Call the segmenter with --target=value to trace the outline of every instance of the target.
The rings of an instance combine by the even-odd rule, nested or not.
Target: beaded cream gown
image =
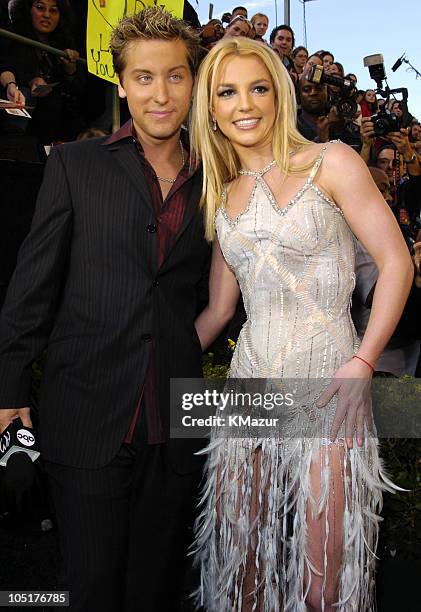
[[[197,595],[197,604],[212,612],[253,611],[276,612],[306,612],[308,602],[320,601],[320,610],[333,603],[340,612],[373,610],[374,566],[383,491],[396,488],[384,475],[375,436],[366,435],[363,447],[345,450],[342,431],[335,444],[328,440],[335,410],[335,397],[325,409],[317,409],[304,391],[279,435],[263,438],[250,437],[230,438],[214,430],[207,450],[207,463],[196,528],[195,555],[200,568],[201,582]],[[215,219],[218,239],[225,259],[239,282],[247,315],[232,359],[229,377],[233,379],[249,378],[323,381],[322,387],[341,365],[350,360],[358,347],[356,333],[350,317],[350,301],[354,285],[354,238],[339,207],[318,188],[314,181],[325,151],[325,145],[301,189],[283,209],[279,208],[263,176],[273,167],[273,162],[259,173],[243,172],[256,178],[246,210],[233,220],[225,208],[225,193]]]

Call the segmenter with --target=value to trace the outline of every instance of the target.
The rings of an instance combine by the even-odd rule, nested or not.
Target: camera
[[[334,93],[330,100],[331,104],[336,107],[338,115],[345,118],[352,119],[357,112],[358,108],[355,98],[356,98],[357,90],[353,81],[334,75],[326,74],[322,66],[314,65],[311,69],[307,77],[310,82],[319,84],[319,83],[333,86],[339,89],[339,91]]]
[[[390,132],[399,132],[402,126],[400,118],[389,110],[383,108],[378,112],[370,117],[370,121],[374,124],[374,132],[376,136],[383,136]]]
[[[371,78],[376,81],[377,88],[376,93],[380,95],[385,99],[385,103],[380,111],[370,117],[371,122],[374,124],[374,132],[376,136],[383,136],[391,132],[399,132],[401,128],[409,125],[413,117],[408,111],[407,101],[408,97],[408,90],[404,88],[390,89],[388,85],[384,65],[383,54],[374,54],[363,58],[364,67],[368,67]],[[401,93],[402,95],[401,105],[403,114],[401,118],[387,108],[392,94]],[[383,90],[383,81],[386,81],[386,88]]]

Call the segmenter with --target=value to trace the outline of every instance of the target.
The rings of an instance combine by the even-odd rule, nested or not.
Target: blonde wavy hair
[[[231,143],[220,130],[213,131],[211,109],[216,90],[219,71],[222,62],[231,55],[254,56],[261,60],[270,74],[275,93],[275,117],[272,146],[274,158],[282,171],[290,175],[308,170],[312,165],[290,167],[290,151],[311,143],[298,132],[296,125],[296,106],[294,86],[278,55],[268,47],[245,37],[229,37],[222,40],[210,51],[200,66],[195,88],[191,120],[191,146],[197,160],[201,160],[203,165],[203,183],[201,205],[204,209],[206,237],[210,242],[215,238],[214,218],[219,207],[224,184],[237,178],[240,166],[238,157]]]

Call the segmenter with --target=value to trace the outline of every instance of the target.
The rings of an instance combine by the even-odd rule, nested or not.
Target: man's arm
[[[39,193],[31,229],[20,250],[15,271],[11,280],[4,305],[0,315],[0,407],[7,410],[0,410],[0,432],[18,414],[17,409],[28,406],[31,384],[31,367],[34,360],[40,355],[47,344],[49,335],[53,324],[57,303],[64,280],[63,276],[70,247],[72,220],[72,210],[70,192],[60,152],[54,148],[47,163],[44,179]],[[18,415],[27,417],[25,412]]]

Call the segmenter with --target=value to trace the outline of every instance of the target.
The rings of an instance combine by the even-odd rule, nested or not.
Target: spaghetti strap
[[[308,178],[308,182],[311,184],[313,182],[323,160],[325,152],[331,144],[337,142],[341,142],[338,140],[332,140],[325,144],[325,145],[321,150],[311,170]]]

